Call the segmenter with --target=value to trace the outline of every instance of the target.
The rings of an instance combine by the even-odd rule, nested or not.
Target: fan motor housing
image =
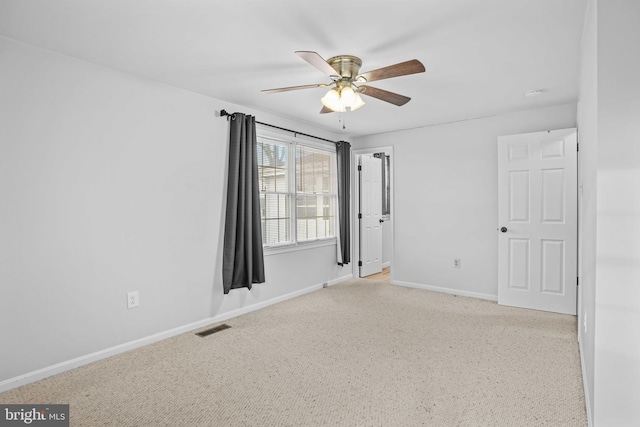
[[[362,65],[362,60],[356,56],[348,55],[341,55],[330,58],[326,61],[330,66],[336,70],[343,79],[347,79],[352,80],[358,75],[359,70]]]

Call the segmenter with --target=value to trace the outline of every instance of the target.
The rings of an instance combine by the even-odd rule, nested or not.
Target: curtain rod
[[[329,142],[335,144],[338,142],[324,138],[312,135],[281,127],[261,122],[257,121],[255,123],[262,125],[270,127],[289,132],[293,133],[297,135],[301,135]],[[225,110],[223,108],[220,112],[220,117],[225,117],[225,116],[233,118],[235,113],[229,113]]]

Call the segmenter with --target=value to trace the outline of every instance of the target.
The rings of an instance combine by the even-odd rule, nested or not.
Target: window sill
[[[311,249],[328,246],[334,246],[338,243],[336,238],[328,238],[326,239],[321,239],[313,241],[295,244],[285,245],[280,246],[264,247],[263,250],[264,256],[268,256],[297,251]]]

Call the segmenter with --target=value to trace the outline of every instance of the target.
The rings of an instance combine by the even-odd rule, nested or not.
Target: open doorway
[[[393,147],[386,146],[367,149],[354,150],[354,195],[353,199],[354,225],[354,257],[358,259],[354,264],[354,276],[392,283],[393,241],[394,236],[393,229]]]
[[[389,264],[389,266],[383,268],[381,272],[371,275],[363,277],[364,279],[371,280],[388,283],[391,283],[390,273],[391,269]]]

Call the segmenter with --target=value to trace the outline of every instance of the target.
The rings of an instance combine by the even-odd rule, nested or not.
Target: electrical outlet
[[[139,298],[139,292],[137,291],[127,292],[127,308],[129,309],[139,307],[140,303]]]
[[[456,268],[461,268],[461,262],[460,258],[455,258],[453,263],[453,267]]]

